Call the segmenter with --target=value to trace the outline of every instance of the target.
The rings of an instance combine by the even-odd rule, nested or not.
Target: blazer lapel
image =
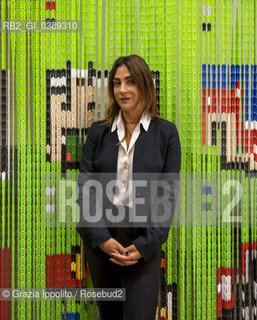
[[[140,129],[141,130],[139,135],[135,143],[135,146],[133,160],[133,172],[137,173],[144,172],[144,163],[141,158],[141,157],[144,153],[145,145],[144,143],[146,135],[146,131],[142,128],[142,123]]]
[[[110,139],[108,139],[106,140],[110,142],[108,148],[108,149],[110,161],[111,167],[112,165],[110,172],[117,172],[117,168],[118,152],[119,146],[117,146],[117,145],[119,141],[117,133],[117,130],[116,130],[112,132],[110,130]]]

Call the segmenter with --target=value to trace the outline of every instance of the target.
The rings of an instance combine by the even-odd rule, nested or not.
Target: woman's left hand
[[[128,255],[125,255],[117,253],[112,253],[110,254],[112,258],[109,260],[121,266],[127,266],[132,265],[138,262],[138,258],[139,260],[142,256],[136,248],[134,244],[133,244],[128,247],[126,247],[127,252],[128,250]]]

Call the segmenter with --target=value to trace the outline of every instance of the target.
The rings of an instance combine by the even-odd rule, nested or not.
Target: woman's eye
[[[116,87],[121,83],[116,82],[114,82],[114,87]]]
[[[134,84],[134,81],[133,80],[129,80],[128,83],[130,84]]]

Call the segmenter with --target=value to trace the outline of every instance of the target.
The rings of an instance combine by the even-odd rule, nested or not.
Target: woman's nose
[[[127,87],[125,83],[121,83],[120,90],[120,91],[124,92],[122,91],[127,91]]]

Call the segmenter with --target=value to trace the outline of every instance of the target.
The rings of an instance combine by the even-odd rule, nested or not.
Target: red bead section
[[[71,153],[68,152],[66,155],[66,158],[67,162],[71,162]]]
[[[218,268],[217,273],[217,280],[218,288],[220,285],[220,290],[217,291],[217,318],[221,318],[222,316],[222,309],[233,309],[235,304],[234,299],[233,283],[234,281],[234,268],[227,268],[221,267],[223,268]],[[231,293],[231,299],[228,299],[225,292],[223,292],[223,298],[222,295],[223,285],[225,285],[225,286],[230,287]],[[237,269],[237,274],[239,273],[239,269]],[[226,285],[226,281],[227,281],[227,285]]]
[[[11,270],[10,263],[10,248],[6,249],[0,249],[0,288],[10,288],[10,268]],[[10,314],[10,302],[8,301],[0,301],[0,319],[10,320],[11,319]],[[6,263],[7,264],[7,268],[5,268]],[[7,274],[7,278],[6,275],[6,273]],[[6,280],[5,279],[6,276]]]
[[[243,242],[241,245],[241,249],[242,265],[242,275],[244,276],[246,275],[245,272],[246,261],[245,260],[245,255],[246,251],[249,251],[249,242],[244,244]]]
[[[51,2],[47,1],[46,4],[46,10],[56,10],[56,2]]]
[[[46,288],[72,288],[85,287],[85,279],[80,280],[72,278],[71,269],[71,254],[58,254],[54,255],[46,255]],[[87,275],[87,269],[84,274]]]

